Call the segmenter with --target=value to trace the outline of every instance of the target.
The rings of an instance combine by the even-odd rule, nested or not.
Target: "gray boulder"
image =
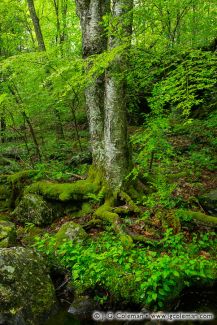
[[[60,244],[68,240],[76,242],[82,242],[88,236],[84,229],[80,225],[76,223],[71,221],[72,222],[67,222],[61,226],[61,227],[55,236],[56,238],[57,244]]]
[[[16,220],[22,223],[33,223],[34,225],[41,226],[47,225],[51,224],[54,218],[53,212],[52,210],[43,199],[41,196],[34,194],[29,194],[29,193],[24,195],[19,203],[11,215]]]
[[[21,247],[17,247],[15,248],[4,248],[0,249],[0,318],[0,324],[8,325],[12,324],[23,325],[32,325],[39,324],[48,315],[55,305],[56,301],[54,288],[42,257],[32,250]]]
[[[71,305],[68,310],[68,313],[79,319],[91,319],[92,314],[93,312],[96,308],[96,303],[88,296],[78,296],[80,297],[76,297]]]

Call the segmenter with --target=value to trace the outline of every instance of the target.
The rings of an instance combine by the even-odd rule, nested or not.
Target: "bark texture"
[[[77,7],[77,11],[80,21],[82,32],[82,38],[83,56],[86,60],[89,56],[99,54],[106,50],[107,44],[107,37],[103,30],[101,23],[104,15],[109,12],[110,8],[109,1],[103,0],[76,0]],[[104,75],[103,75],[94,81],[87,88],[85,92],[87,111],[91,140],[93,164],[100,168],[102,167],[104,158],[103,137],[104,121],[104,106],[103,100],[104,96]]]
[[[39,51],[44,51],[46,50],[44,41],[43,36],[40,25],[39,19],[36,12],[34,2],[34,0],[27,0],[27,2],[31,18],[33,23],[36,36],[38,44]]]
[[[129,169],[129,159],[127,129],[126,106],[123,75],[123,70],[126,65],[126,60],[123,55],[119,55],[113,61],[107,71],[90,85],[85,92],[91,139],[93,162],[95,166],[103,170],[107,179],[108,185],[113,189],[121,188]],[[130,13],[133,6],[133,0],[127,0],[109,1],[107,0],[76,0],[77,8],[77,12],[80,18],[82,33],[83,54],[84,60],[93,55],[99,54],[107,50],[111,50],[116,47],[125,44],[126,40],[130,40],[132,25],[132,21]],[[103,28],[102,20],[104,15],[111,13],[114,24],[114,32],[111,28],[111,36],[108,38]]]
[[[128,172],[130,163],[129,158],[127,127],[127,115],[125,89],[125,83],[123,77],[123,71],[126,66],[126,58],[122,53],[115,58],[106,72],[105,85],[105,126],[104,130],[105,148],[105,154],[106,172],[107,176],[114,187],[121,187],[124,179]],[[133,6],[133,1],[129,0],[121,0],[112,2],[112,17],[114,21],[115,30],[111,34],[108,47],[111,49],[122,45],[127,47],[130,43],[132,24],[132,18],[131,13]],[[116,30],[120,30],[117,34]]]

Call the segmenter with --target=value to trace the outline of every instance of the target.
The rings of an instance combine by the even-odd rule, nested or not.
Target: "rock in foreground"
[[[43,319],[49,314],[55,305],[56,300],[54,288],[47,270],[43,259],[37,254],[33,250],[20,247],[14,248],[4,248],[0,249],[0,318],[0,324],[9,325],[33,325],[43,323]]]
[[[35,225],[40,226],[47,225],[51,224],[54,218],[52,211],[48,206],[41,196],[34,194],[25,194],[14,211],[13,210],[12,216],[18,221],[24,223],[32,223]]]

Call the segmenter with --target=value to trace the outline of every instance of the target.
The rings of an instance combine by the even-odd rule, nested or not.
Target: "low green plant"
[[[210,245],[217,247],[217,242],[212,233],[208,233],[201,238],[195,234],[191,242],[187,242],[183,234],[172,235],[172,229],[168,229],[165,234],[161,244],[161,248],[157,250],[146,247],[133,246],[129,249],[124,248],[121,242],[116,236],[111,233],[104,233],[93,240],[91,239],[85,243],[81,244],[76,244],[71,241],[67,241],[59,246],[56,245],[54,237],[47,235],[42,238],[36,238],[35,248],[50,257],[50,260],[70,270],[72,274],[72,282],[75,289],[78,293],[84,293],[88,290],[92,290],[93,295],[98,295],[95,289],[100,287],[108,292],[112,301],[126,303],[133,303],[148,306],[154,309],[163,308],[170,302],[179,295],[183,288],[192,284],[198,281],[211,281],[217,277],[216,261],[213,258],[207,259],[199,254],[201,249],[211,249]],[[100,298],[101,303],[106,298]]]

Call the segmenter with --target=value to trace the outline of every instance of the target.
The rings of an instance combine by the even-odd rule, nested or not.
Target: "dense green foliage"
[[[117,303],[147,306],[153,309],[170,308],[185,286],[210,284],[217,278],[216,251],[217,246],[216,235],[213,231],[217,224],[216,211],[216,197],[212,206],[204,207],[200,200],[200,196],[216,189],[217,141],[217,0],[146,0],[136,1],[133,10],[133,23],[131,47],[123,35],[119,19],[109,14],[104,17],[102,24],[107,35],[123,39],[120,45],[84,60],[82,56],[82,37],[74,1],[64,0],[45,1],[35,0],[35,7],[42,33],[45,49],[40,51],[32,18],[25,0],[1,0],[0,8],[0,208],[2,224],[15,222],[18,235],[18,244],[29,245],[33,243],[33,237],[38,234],[34,248],[47,257],[52,267],[70,273],[72,286],[76,294],[89,293],[102,304],[113,306]],[[127,57],[128,63],[119,71],[113,71],[117,79],[125,81],[125,99],[127,103],[128,132],[131,145],[132,163],[126,182],[129,189],[129,197],[122,193],[117,199],[117,207],[112,205],[101,174],[90,177],[91,149],[85,101],[85,89],[101,76],[115,59],[121,56]],[[67,241],[61,244],[57,243],[55,235],[62,223],[71,220],[78,222],[87,230],[88,236],[82,243]],[[44,208],[43,215],[39,210],[39,220],[43,219],[48,207],[53,223],[47,220],[45,229],[31,218],[31,199],[39,195]],[[16,219],[12,210],[20,206],[29,213],[27,218],[25,214]],[[125,245],[118,231],[124,236],[132,236],[132,245]],[[104,208],[109,208],[103,221],[100,215]],[[128,20],[131,12],[120,18]],[[116,226],[111,227],[111,219]]]
[[[133,303],[139,305],[151,306],[156,308],[169,306],[173,299],[177,298],[183,287],[198,283],[209,284],[216,278],[216,263],[212,260],[208,260],[203,256],[198,254],[200,251],[210,249],[214,257],[217,243],[214,232],[201,235],[193,234],[192,238],[189,242],[185,239],[183,234],[172,235],[172,229],[167,229],[163,238],[157,247],[150,249],[150,247],[135,246],[128,250],[124,248],[120,240],[112,234],[102,234],[95,241],[89,240],[82,245],[68,241],[58,246],[55,239],[46,235],[43,238],[37,237],[35,246],[40,251],[47,254],[52,264],[56,263],[72,271],[72,283],[78,293],[82,293],[91,289],[97,294],[97,289],[101,288],[101,297],[97,296],[103,303],[108,299],[113,302],[121,301],[123,305],[127,303]]]

